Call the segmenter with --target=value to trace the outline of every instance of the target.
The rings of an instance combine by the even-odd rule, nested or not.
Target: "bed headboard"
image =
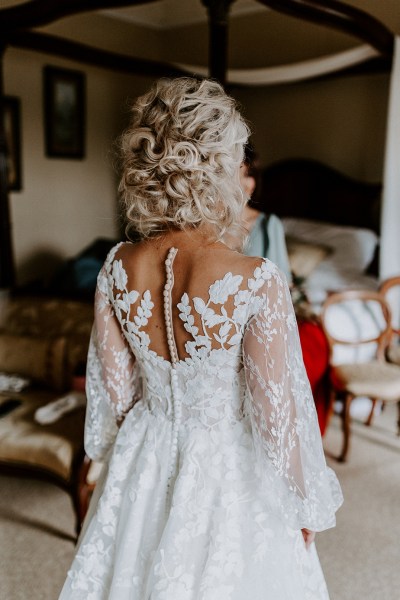
[[[366,183],[355,180],[317,161],[297,158],[277,162],[263,169],[260,175],[259,194],[255,205],[265,213],[274,213],[281,217],[295,217],[330,222],[335,224],[369,228],[379,234],[380,199],[382,186],[380,183]]]

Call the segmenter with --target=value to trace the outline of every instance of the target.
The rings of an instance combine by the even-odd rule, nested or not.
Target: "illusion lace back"
[[[314,545],[306,551],[301,528],[320,531],[335,525],[335,512],[342,502],[339,484],[325,462],[313,399],[304,368],[293,309],[287,283],[270,261],[259,259],[253,274],[227,272],[215,281],[202,277],[199,294],[179,293],[190,283],[178,250],[172,248],[166,256],[161,288],[155,278],[154,289],[136,290],[129,284],[134,278],[122,251],[125,243],[112,249],[98,278],[94,325],[88,358],[87,385],[88,402],[85,435],[86,452],[92,459],[104,461],[106,466],[79,547],[60,598],[95,600],[318,600],[329,598]]]

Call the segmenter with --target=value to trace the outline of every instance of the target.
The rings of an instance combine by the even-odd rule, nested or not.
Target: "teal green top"
[[[291,283],[292,279],[288,255],[286,245],[284,229],[281,221],[275,214],[267,215],[261,213],[257,219],[249,236],[244,253],[249,256],[258,256],[267,258],[276,264],[281,271],[285,274],[289,283]]]

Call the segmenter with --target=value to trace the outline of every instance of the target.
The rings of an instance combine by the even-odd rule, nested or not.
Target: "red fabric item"
[[[325,335],[321,326],[317,323],[309,321],[298,321],[300,339],[305,367],[310,383],[316,407],[321,433],[321,435],[324,435],[329,415],[330,407],[329,380],[329,345]]]

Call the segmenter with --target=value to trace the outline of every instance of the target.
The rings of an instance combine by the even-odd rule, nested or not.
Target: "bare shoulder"
[[[123,266],[127,268],[135,266],[135,267],[142,262],[145,257],[149,255],[149,249],[144,242],[133,242],[127,241],[119,243],[117,246],[114,253],[114,259],[122,262]]]
[[[114,251],[114,257],[118,260],[122,259],[123,260],[132,256],[136,254],[138,243],[134,243],[127,241],[118,243]]]
[[[241,274],[245,277],[251,277],[254,273],[257,268],[261,268],[263,264],[270,262],[265,259],[261,257],[250,257],[233,250],[227,249],[225,253],[225,266],[226,270]]]
[[[261,267],[262,264],[264,264],[266,259],[259,257],[248,256],[238,253],[235,254],[240,258],[240,264],[238,259],[238,263],[242,266],[243,269],[248,270],[252,270],[254,271],[257,267]]]

